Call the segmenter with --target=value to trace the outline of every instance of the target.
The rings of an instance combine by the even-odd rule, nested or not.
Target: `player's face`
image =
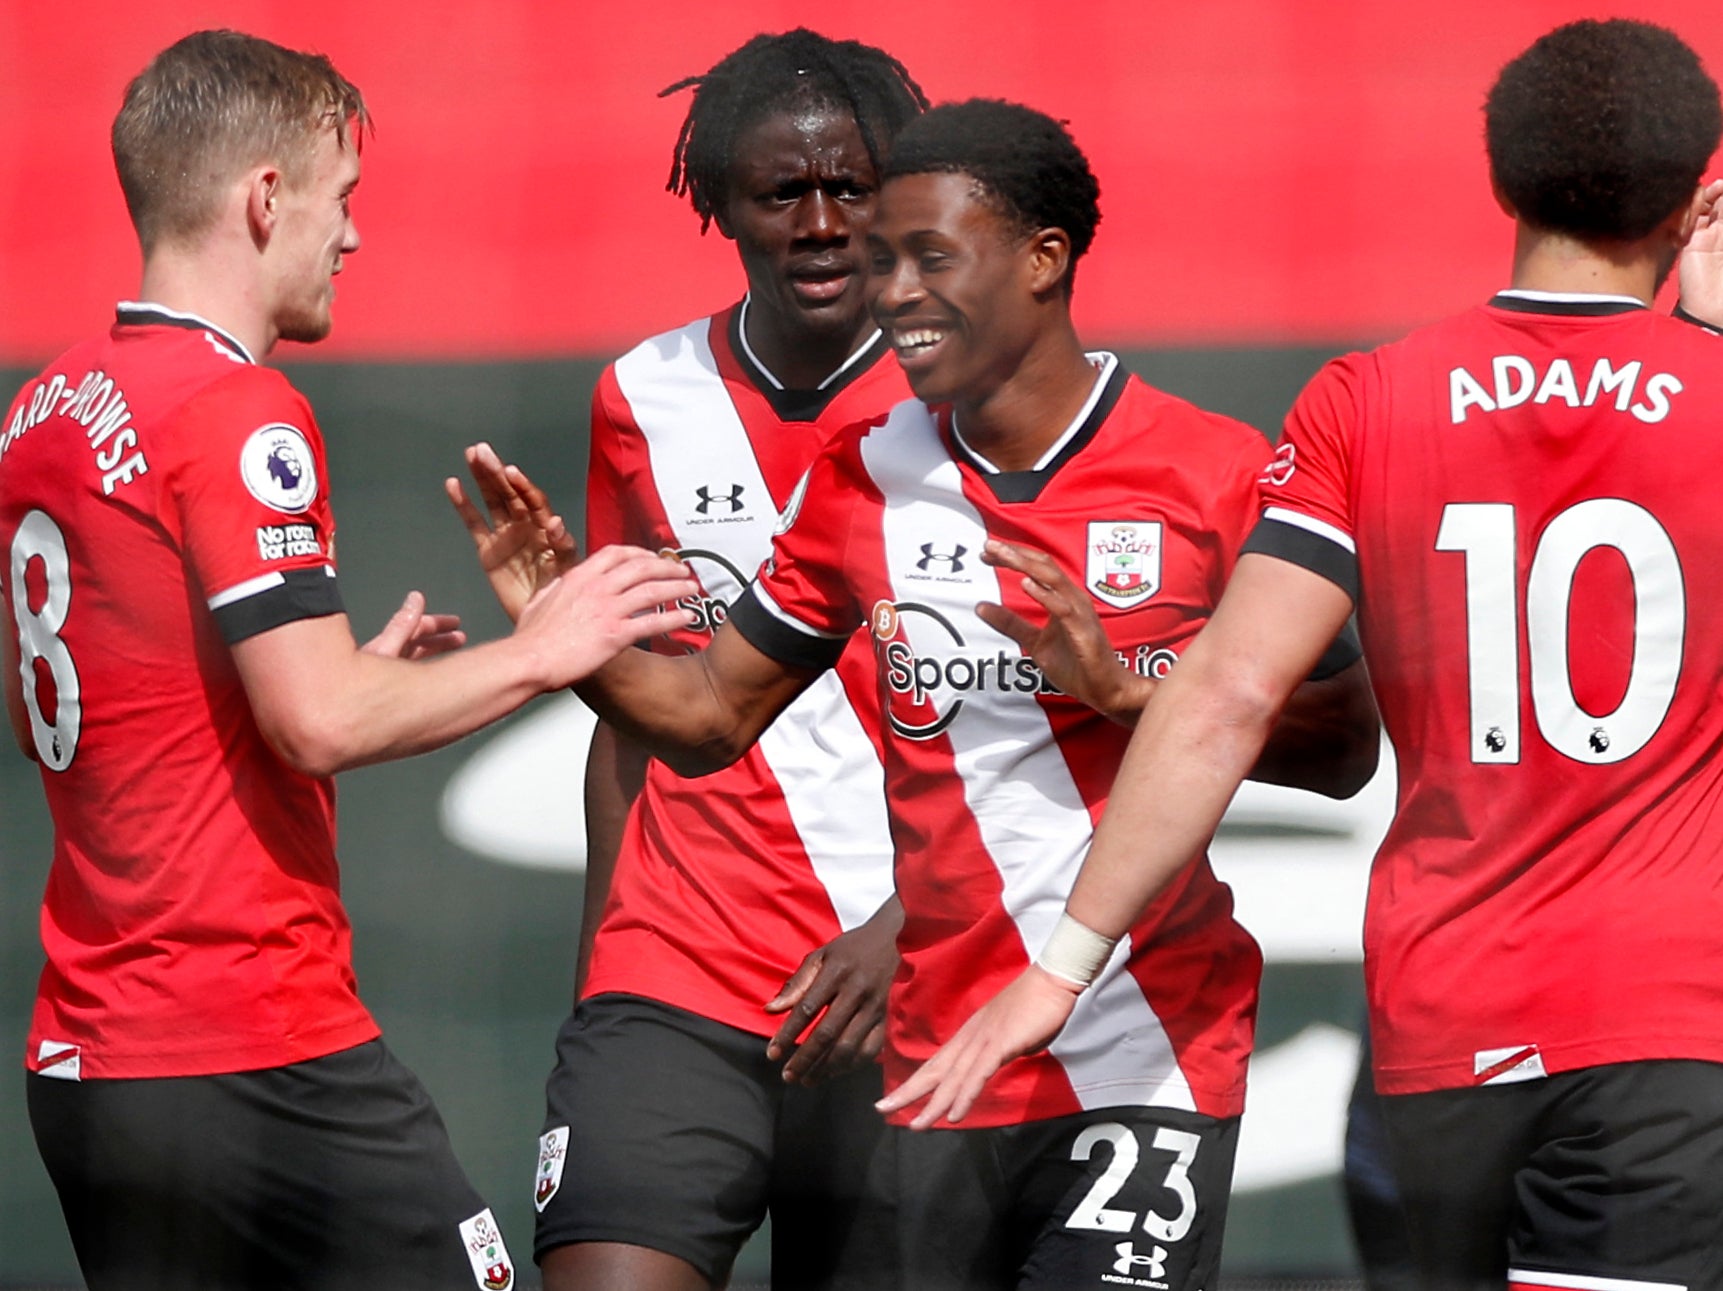
[[[897,355],[914,393],[925,402],[978,403],[1010,379],[1027,349],[1034,323],[1027,238],[982,198],[972,177],[961,173],[924,173],[892,178],[884,187],[868,241],[872,313]]]
[[[350,212],[350,198],[360,178],[360,161],[355,147],[332,128],[319,132],[311,162],[297,182],[285,182],[278,196],[276,238],[280,238],[282,255],[281,286],[275,321],[280,338],[311,343],[325,338],[332,327],[333,277],[341,272],[343,256],[357,250],[361,242]]]
[[[787,344],[799,339],[848,341],[866,326],[864,238],[877,195],[878,178],[855,118],[838,108],[815,106],[773,114],[739,134],[728,180],[728,197],[718,216],[719,229],[735,240],[746,275],[755,317]]]

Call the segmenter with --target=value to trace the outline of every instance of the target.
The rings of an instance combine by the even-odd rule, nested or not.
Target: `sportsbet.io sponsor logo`
[[[909,739],[928,740],[947,730],[963,710],[965,699],[982,694],[1061,695],[1061,691],[1047,679],[1033,659],[998,648],[990,653],[964,650],[967,643],[958,628],[940,611],[922,603],[880,600],[870,614],[870,628],[889,696],[887,718],[895,732]],[[1143,645],[1130,652],[1116,651],[1120,663],[1147,677],[1163,677],[1177,659],[1175,652]],[[917,624],[922,652],[911,642],[909,627]],[[937,641],[938,655],[925,652]]]
[[[991,655],[962,654],[966,641],[952,622],[932,607],[912,602],[898,604],[883,600],[876,604],[869,620],[890,698],[886,714],[894,730],[909,739],[931,739],[947,729],[963,709],[964,697],[984,690],[999,693],[1057,693],[1032,659],[998,650]],[[906,620],[924,619],[935,627],[939,640],[949,641],[953,651],[937,657],[918,655],[908,636]]]
[[[746,586],[748,581],[734,563],[721,553],[707,549],[693,548],[676,549],[664,548],[658,554],[687,565],[701,587],[700,593],[676,601],[676,607],[692,611],[695,620],[684,630],[707,635],[714,635],[727,618],[730,604]]]
[[[244,484],[255,498],[272,509],[292,514],[306,511],[317,495],[318,483],[312,450],[302,432],[286,423],[262,426],[249,436],[241,451],[240,468]]]

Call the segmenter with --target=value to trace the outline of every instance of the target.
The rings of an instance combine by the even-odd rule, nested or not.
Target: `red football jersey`
[[[1701,579],[1723,559],[1723,512],[1708,483],[1723,470],[1723,350],[1714,336],[1621,299],[1505,293],[1485,306],[1324,369],[1300,397],[1263,484],[1264,521],[1249,544],[1356,586],[1363,647],[1400,770],[1398,813],[1375,861],[1366,920],[1366,960],[1378,1087],[1389,1094],[1507,1082],[1598,1064],[1653,1058],[1723,1059],[1723,832],[1723,709],[1713,696],[1723,669],[1723,622],[1704,614]]]
[[[356,996],[335,860],[333,783],[297,774],[274,754],[255,726],[228,644],[286,622],[339,611],[323,444],[307,403],[278,372],[256,366],[240,344],[207,322],[150,306],[124,305],[110,334],[70,350],[21,391],[0,431],[0,587],[22,650],[25,698],[56,836],[40,926],[45,954],[26,1063],[44,1076],[73,1079],[194,1075],[262,1068],[317,1057],[375,1037],[378,1029]]]
[[[860,623],[869,627],[887,719],[888,799],[897,846],[897,885],[907,914],[888,1018],[887,1082],[894,1087],[1039,953],[1059,916],[1131,733],[1049,687],[1031,659],[975,615],[977,601],[1001,602],[1034,619],[1045,612],[978,558],[989,536],[1049,551],[1087,588],[1119,656],[1147,674],[1162,675],[1209,616],[1255,516],[1255,481],[1265,443],[1258,432],[1149,388],[1103,356],[1093,398],[1036,469],[1001,473],[967,450],[946,413],[909,400],[878,424],[846,431],[819,460],[768,565],[732,613],[737,628],[774,658],[815,667]],[[1261,959],[1253,939],[1233,920],[1231,895],[1200,855],[1131,931],[1050,1050],[1009,1064],[984,1092],[965,1125],[1006,1125],[1121,1104],[1171,1106],[1226,1117],[1241,1111]]]
[[[770,1035],[781,1020],[762,1009],[809,951],[870,917],[892,893],[892,846],[885,812],[879,709],[866,642],[859,638],[837,666],[798,699],[735,765],[708,776],[685,781],[655,759],[629,818],[584,993],[619,991],[646,996],[743,1029]],[[883,412],[908,394],[901,371],[878,336],[817,391],[785,391],[746,350],[739,307],[647,341],[606,369],[595,392],[587,512],[588,549],[619,541],[677,553],[701,581],[696,623],[653,647],[679,655],[703,648],[768,552],[780,509],[836,429]]]

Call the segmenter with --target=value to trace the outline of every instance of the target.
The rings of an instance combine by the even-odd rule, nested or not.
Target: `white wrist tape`
[[[1036,962],[1039,967],[1054,976],[1083,988],[1089,986],[1112,955],[1117,939],[1104,936],[1075,919],[1066,912],[1062,912],[1058,922]]]

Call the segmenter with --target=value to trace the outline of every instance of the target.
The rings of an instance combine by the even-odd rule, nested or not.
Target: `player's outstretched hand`
[[[1723,180],[1715,180],[1703,188],[1698,221],[1679,259],[1680,305],[1689,313],[1714,327],[1723,328]]]
[[[899,962],[895,942],[902,919],[901,907],[894,899],[873,918],[810,953],[765,1008],[767,1012],[786,1014],[783,1023],[767,1043],[767,1056],[774,1061],[784,1060],[783,1080],[810,1086],[875,1060],[883,1045],[886,996]]]
[[[481,565],[501,606],[516,621],[530,598],[577,562],[579,552],[561,517],[553,512],[546,496],[517,466],[503,463],[490,444],[481,442],[465,449],[465,460],[486,511],[481,514],[457,477],[445,479],[445,491],[472,538]]]
[[[693,619],[692,612],[675,606],[677,600],[696,594],[699,586],[684,563],[634,547],[610,546],[581,561],[532,596],[518,618],[515,637],[531,639],[545,664],[544,682],[547,689],[563,688],[591,674],[626,648],[648,638],[687,626]]]
[[[978,615],[991,627],[1012,639],[1032,658],[1055,687],[1114,720],[1133,725],[1154,683],[1139,676],[1119,661],[1088,595],[1065,574],[1051,555],[1036,549],[989,539],[981,555],[984,563],[1021,574],[1023,590],[1048,613],[1045,621],[1038,624],[1001,605],[983,602],[976,607]]]
[[[962,1122],[989,1079],[1007,1062],[1046,1047],[1065,1025],[1083,989],[1032,965],[966,1021],[953,1038],[877,1106],[882,1113],[896,1112],[926,1098],[926,1103],[911,1121],[911,1129],[928,1129],[943,1117],[951,1123]]]
[[[416,590],[408,593],[401,608],[394,614],[379,634],[360,648],[364,653],[411,660],[425,658],[453,651],[465,643],[466,637],[460,626],[459,616],[451,614],[430,614],[426,612],[426,599]]]

